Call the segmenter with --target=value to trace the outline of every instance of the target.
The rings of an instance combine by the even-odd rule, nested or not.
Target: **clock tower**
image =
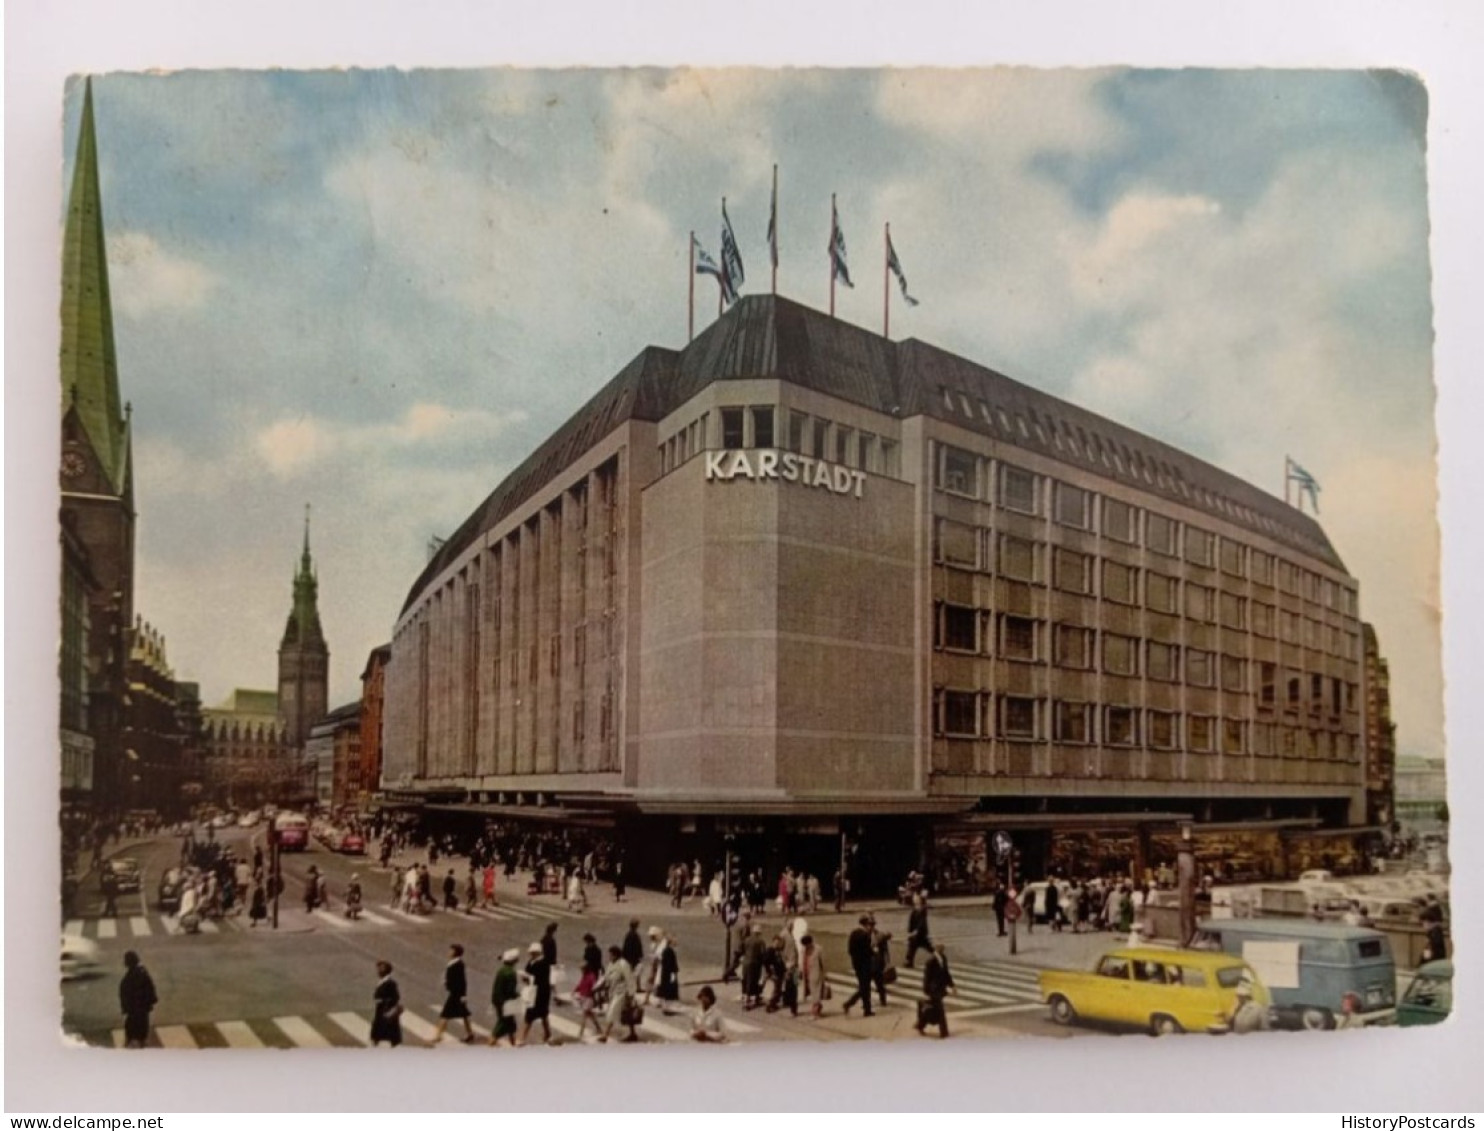
[[[317,605],[317,579],[310,551],[309,508],[306,504],[303,550],[293,582],[293,603],[278,654],[279,689],[278,710],[285,727],[285,743],[290,750],[302,751],[311,728],[328,713],[328,670],[329,654],[322,630]]]

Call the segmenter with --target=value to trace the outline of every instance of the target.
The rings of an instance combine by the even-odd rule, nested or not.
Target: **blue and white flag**
[[[1306,492],[1313,505],[1315,513],[1319,514],[1318,495],[1321,488],[1318,482],[1309,472],[1289,458],[1287,478],[1298,485],[1300,502]]]
[[[693,240],[693,245],[695,257],[695,273],[714,277],[717,281],[722,293],[723,302],[729,304],[736,301],[736,294],[731,289],[725,273],[700,244],[698,240]]]
[[[725,197],[722,202],[723,226],[721,234],[721,250],[724,297],[728,304],[737,301],[740,294],[740,287],[746,279],[742,261],[733,230],[727,214]]]
[[[908,293],[908,284],[888,232],[887,239],[887,266],[898,278],[903,298],[911,306],[916,306],[920,303]]]
[[[846,242],[838,220],[838,214],[832,202],[832,230],[828,249],[832,266],[833,278],[854,289],[848,272]]]

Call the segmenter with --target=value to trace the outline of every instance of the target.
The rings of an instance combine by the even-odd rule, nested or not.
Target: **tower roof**
[[[324,650],[325,643],[317,608],[317,579],[315,575],[310,547],[309,524],[309,506],[306,504],[303,550],[293,584],[293,604],[279,650],[297,647]]]
[[[100,191],[91,84],[90,78],[86,84],[63,246],[60,360],[63,414],[73,408],[112,486],[121,493],[126,489],[128,462],[128,430],[121,407]]]

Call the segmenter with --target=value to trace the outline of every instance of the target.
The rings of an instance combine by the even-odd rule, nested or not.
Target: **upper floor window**
[[[1104,498],[1103,503],[1103,514],[1102,531],[1105,536],[1115,540],[1127,543],[1136,543],[1138,535],[1137,528],[1137,511],[1131,506],[1119,500]]]
[[[1178,611],[1178,582],[1175,578],[1149,570],[1146,575],[1146,599],[1148,607],[1152,610],[1165,613],[1174,613]]]
[[[1082,489],[1058,482],[1055,486],[1055,519],[1059,524],[1085,529],[1090,528],[1090,494]]]
[[[843,466],[851,466],[853,457],[856,453],[853,429],[840,425],[836,425],[835,432],[835,448],[833,461]]]
[[[804,449],[804,441],[809,419],[807,415],[796,411],[789,411],[788,416],[788,439],[787,444],[788,450],[798,453],[802,453]]]
[[[1107,600],[1124,604],[1133,605],[1138,603],[1138,573],[1137,569],[1112,561],[1104,560],[1103,565],[1103,597]]]
[[[944,563],[977,569],[979,565],[979,545],[978,528],[946,519],[938,519],[937,524],[937,560]]]
[[[1235,576],[1245,576],[1245,554],[1246,548],[1241,544],[1230,539],[1222,538],[1220,545],[1220,562],[1222,571]]]
[[[938,488],[961,495],[976,496],[978,459],[974,454],[945,444],[939,446]]]
[[[1034,473],[1005,464],[1000,464],[998,476],[999,486],[999,504],[1007,509],[1033,515],[1039,513],[1039,504],[1038,478]]]
[[[1093,665],[1093,647],[1094,629],[1073,625],[1060,624],[1055,627],[1054,650],[1054,662],[1057,666],[1074,669],[1089,670]]]
[[[1054,572],[1053,583],[1057,589],[1069,592],[1086,594],[1091,592],[1091,564],[1092,560],[1089,556],[1061,547],[1056,547],[1054,557]]]
[[[816,418],[812,422],[812,447],[811,454],[818,459],[829,459],[829,444],[830,425],[827,420]]]
[[[1028,618],[1006,615],[1001,616],[1001,628],[1000,654],[1003,658],[1020,660],[1033,661],[1039,658],[1037,622]]]
[[[753,447],[761,449],[771,449],[775,447],[775,431],[774,427],[775,415],[773,407],[769,406],[753,407],[751,411],[753,424]]]
[[[1274,563],[1272,555],[1258,550],[1251,550],[1250,555],[1251,576],[1254,583],[1269,585],[1273,584],[1273,567]]]
[[[744,447],[744,414],[742,408],[722,408],[721,412],[722,432],[722,446],[727,449],[739,449]]]
[[[1150,512],[1146,514],[1145,529],[1145,542],[1149,550],[1169,556],[1177,556],[1178,523],[1163,515]]]
[[[1186,560],[1194,564],[1209,567],[1213,564],[1215,536],[1206,531],[1191,527],[1186,527],[1185,540]]]
[[[1003,577],[1034,583],[1041,582],[1040,563],[1040,548],[1036,543],[1009,535],[1001,535],[999,542],[999,572]]]

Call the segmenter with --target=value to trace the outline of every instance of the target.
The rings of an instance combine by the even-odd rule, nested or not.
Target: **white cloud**
[[[198,308],[205,304],[219,283],[217,276],[200,263],[165,249],[153,236],[141,231],[124,231],[108,236],[107,250],[111,289],[114,309],[128,318],[138,320],[160,311],[170,312]]]

